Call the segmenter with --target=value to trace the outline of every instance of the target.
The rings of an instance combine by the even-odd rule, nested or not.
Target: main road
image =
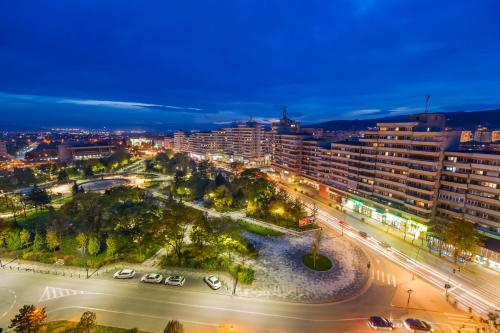
[[[371,277],[368,287],[360,294],[343,302],[319,304],[305,304],[235,296],[214,292],[209,289],[189,290],[187,286],[182,288],[141,284],[137,279],[125,281],[114,280],[108,275],[82,280],[65,277],[7,270],[0,270],[0,327],[6,327],[9,320],[23,304],[33,304],[46,307],[50,320],[62,319],[77,320],[86,309],[96,312],[99,323],[126,328],[136,327],[150,332],[160,332],[168,320],[177,319],[183,322],[187,332],[229,332],[232,325],[235,332],[247,333],[254,332],[371,332],[365,321],[370,315],[379,314],[392,318],[399,327],[403,319],[409,316],[421,318],[430,321],[438,332],[456,333],[461,326],[474,331],[478,327],[469,320],[467,315],[458,311],[444,301],[444,295],[431,286],[417,279],[413,280],[411,272],[389,260],[373,249],[366,247],[366,251],[371,261]],[[414,291],[408,305],[406,291],[410,288]]]

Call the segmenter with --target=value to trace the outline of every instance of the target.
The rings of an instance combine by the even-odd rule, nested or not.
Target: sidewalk
[[[286,184],[279,184],[288,189],[292,195],[298,196],[306,202],[315,203],[320,208],[333,216],[346,221],[349,225],[358,230],[366,232],[369,235],[380,241],[385,242],[406,255],[440,270],[443,274],[453,276],[454,280],[459,280],[461,284],[469,285],[475,289],[480,289],[485,293],[489,293],[496,298],[500,287],[499,273],[481,266],[475,263],[469,263],[459,272],[453,273],[453,269],[457,267],[452,261],[436,255],[430,251],[426,244],[416,240],[412,243],[411,237],[404,238],[403,233],[360,214],[354,212],[344,213],[336,209],[332,202],[320,197],[312,188],[301,186],[295,186],[291,187]],[[294,188],[300,188],[304,193],[299,192]],[[364,220],[362,223],[361,218],[362,216]],[[309,195],[303,194],[309,192]]]

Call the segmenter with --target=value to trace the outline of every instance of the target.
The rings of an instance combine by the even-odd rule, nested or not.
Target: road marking
[[[12,289],[8,289],[9,293],[12,295],[14,299],[8,310],[3,313],[0,317],[0,319],[1,319],[7,315],[13,308],[17,301],[17,297],[16,293]]]
[[[383,271],[381,272],[382,280],[381,278],[382,283],[385,283],[385,275]]]
[[[395,275],[391,276],[393,277],[393,286],[396,287],[397,285],[396,284],[396,280]]]
[[[46,301],[59,298],[71,296],[75,295],[92,294],[99,294],[99,293],[83,291],[84,290],[78,290],[61,288],[46,286],[38,302]]]
[[[208,306],[188,304],[176,302],[160,302],[163,303],[172,304],[185,306],[190,307],[200,308],[214,310],[219,310],[231,312],[264,316],[269,317],[289,319],[311,322],[340,322],[363,321],[368,319],[368,317],[356,317],[352,318],[332,319],[315,319],[298,317],[258,312],[233,309],[229,308],[225,308]],[[69,309],[83,309],[95,311],[99,311],[119,314],[132,315],[153,318],[160,318],[163,320],[166,316],[158,316],[146,314],[142,314],[133,312],[127,312],[121,311],[79,306],[66,306],[68,307],[63,307],[52,310],[45,312],[48,314]],[[193,323],[204,324],[206,323],[200,322],[191,322]]]
[[[377,280],[380,280],[380,272],[381,271],[377,270]]]

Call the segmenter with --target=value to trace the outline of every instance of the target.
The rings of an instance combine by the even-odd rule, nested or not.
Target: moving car
[[[377,329],[393,330],[394,327],[392,322],[386,318],[385,318],[381,316],[371,316],[368,321],[368,324],[371,328],[379,330]]]
[[[166,285],[177,286],[183,286],[186,280],[184,276],[179,275],[175,275],[173,276],[169,276],[165,279],[165,283]]]
[[[150,273],[145,275],[141,278],[141,282],[145,283],[149,283],[158,284],[162,282],[163,278],[164,277],[160,274],[156,273]]]
[[[432,332],[434,331],[430,324],[422,320],[412,318],[408,318],[404,320],[403,324],[406,329],[413,332]]]
[[[204,281],[213,289],[216,290],[220,288],[221,288],[222,284],[219,279],[215,276],[206,276],[208,277],[204,277]]]
[[[121,270],[114,273],[113,277],[116,279],[130,279],[134,277],[136,272],[132,269],[121,269]]]

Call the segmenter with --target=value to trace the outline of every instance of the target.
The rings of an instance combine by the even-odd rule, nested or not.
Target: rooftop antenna
[[[429,102],[431,97],[428,93],[425,97],[425,113],[428,114],[429,110]]]

